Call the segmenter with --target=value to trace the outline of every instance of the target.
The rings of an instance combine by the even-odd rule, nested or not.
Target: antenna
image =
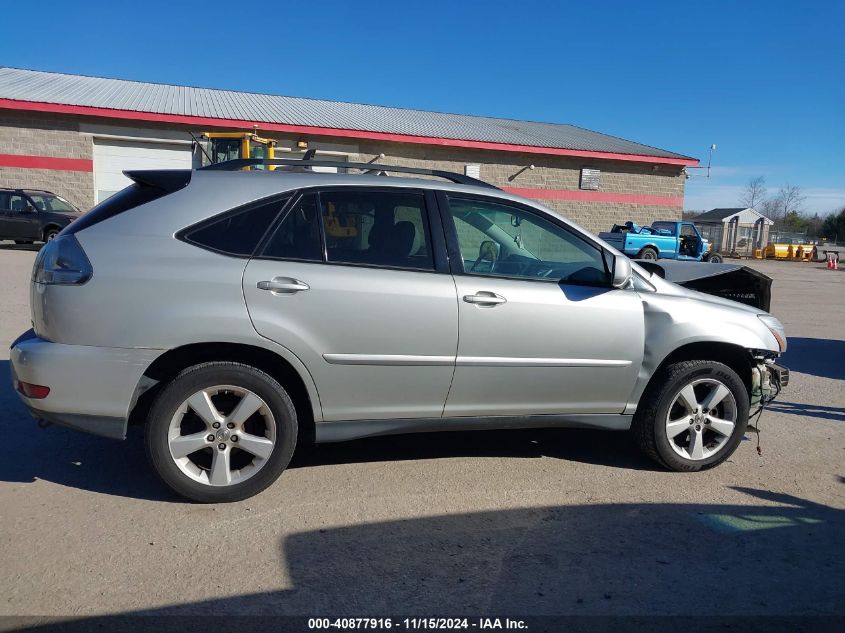
[[[706,167],[700,166],[696,166],[692,167],[688,166],[684,168],[687,178],[691,177],[692,174],[685,170],[694,169],[706,169],[707,171],[705,176],[702,177],[710,178],[711,173],[712,159],[713,153],[717,148],[716,143],[710,145],[709,150],[708,158],[708,162]]]
[[[712,157],[713,153],[716,149],[716,144],[711,144],[710,146],[708,159],[707,172],[707,178],[711,177],[710,176],[711,170]]]

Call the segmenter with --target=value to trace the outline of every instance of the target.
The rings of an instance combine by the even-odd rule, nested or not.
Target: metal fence
[[[807,231],[803,232],[770,231],[768,243],[783,244],[814,244],[818,242],[818,240],[814,238],[810,238]]]
[[[734,225],[727,230],[723,224],[698,224],[699,233],[713,245],[713,251],[728,256],[744,258],[754,256],[754,249],[765,248],[765,241],[772,241],[766,239],[765,231],[761,236],[761,228],[754,225]],[[727,242],[724,240],[727,233]]]

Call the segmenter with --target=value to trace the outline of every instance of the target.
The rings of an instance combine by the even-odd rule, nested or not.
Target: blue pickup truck
[[[629,221],[622,225],[615,225],[611,231],[600,233],[599,237],[632,258],[648,260],[667,259],[705,261],[717,263],[723,262],[721,255],[713,252],[712,245],[699,232],[693,223],[687,222],[659,221],[654,223],[649,227],[641,227]]]

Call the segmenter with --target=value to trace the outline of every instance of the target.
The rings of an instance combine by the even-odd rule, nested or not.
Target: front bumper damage
[[[752,369],[751,384],[751,407],[761,409],[776,398],[782,389],[789,384],[789,369],[775,363],[770,359],[758,358]]]

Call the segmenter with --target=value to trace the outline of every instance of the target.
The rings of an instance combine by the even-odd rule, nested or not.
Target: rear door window
[[[327,259],[330,262],[424,270],[435,270],[432,254],[428,214],[423,193],[414,191],[391,191],[356,189],[320,192],[321,215],[325,238]]]
[[[262,256],[267,258],[312,261],[322,261],[323,255],[322,240],[319,221],[319,211],[317,195],[312,192],[301,197],[286,214],[284,218],[262,251]]]
[[[23,213],[32,207],[31,206],[28,200],[23,195],[19,194],[11,194],[10,199],[10,207],[13,212],[18,213]]]

